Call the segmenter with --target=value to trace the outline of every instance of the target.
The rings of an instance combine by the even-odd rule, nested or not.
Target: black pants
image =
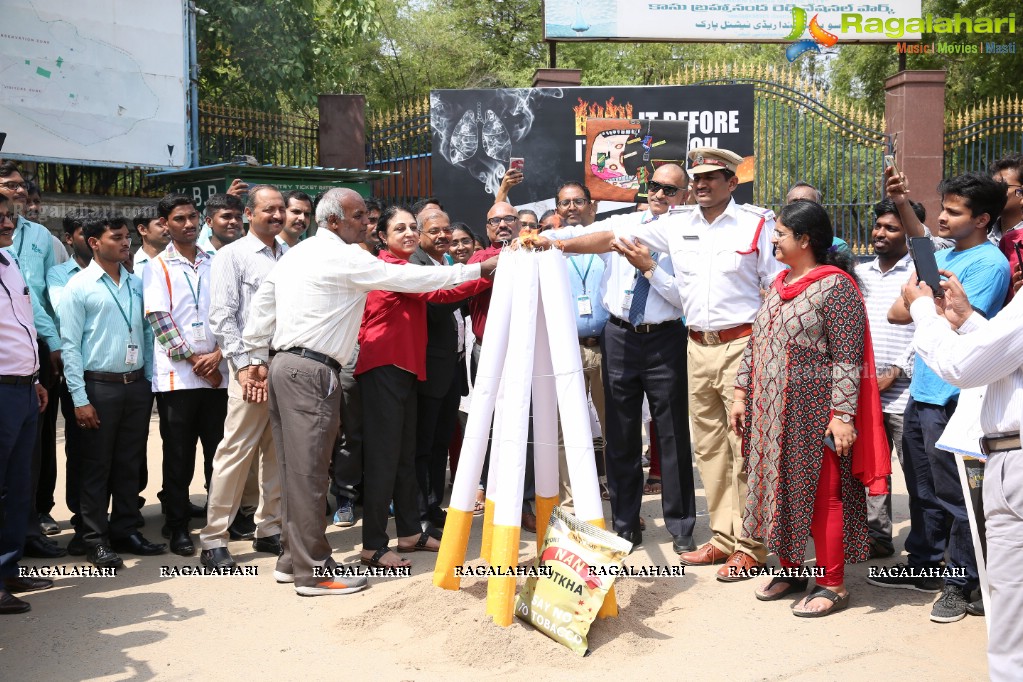
[[[436,523],[440,516],[446,481],[446,468],[448,457],[448,449],[458,416],[458,409],[461,397],[462,375],[456,372],[446,395],[435,398],[420,392],[418,396],[418,405],[415,468],[420,497],[419,508],[421,520]]]
[[[50,513],[56,504],[54,498],[57,476],[57,450],[56,446],[57,436],[57,418],[61,408],[59,397],[65,389],[65,383],[62,376],[58,375],[54,372],[49,383],[45,387],[48,392],[49,400],[45,413],[40,417],[41,435],[40,442],[41,454],[39,478],[36,489],[35,508],[38,514]]]
[[[127,384],[86,381],[86,390],[90,403],[95,409],[100,422],[99,429],[81,429],[81,454],[78,491],[83,539],[90,546],[129,536],[136,531],[138,515],[137,501],[140,490],[138,476],[140,460],[146,457],[151,409],[151,394],[149,381],[140,380]],[[108,504],[111,508],[109,522],[107,516]]]
[[[156,397],[160,419],[160,430],[163,443],[163,486],[159,496],[163,505],[166,523],[171,529],[186,529],[190,518],[189,487],[194,474],[197,445],[201,440],[204,458],[205,485],[208,490],[212,469],[212,461],[218,444],[222,440],[227,411],[227,389],[199,388],[156,393]]]
[[[82,447],[82,429],[78,426],[75,414],[73,400],[66,384],[63,380],[60,385],[61,391],[59,396],[50,395],[51,404],[59,402],[59,409],[64,418],[65,430],[66,473],[65,480],[65,501],[72,514],[71,521],[72,526],[76,533],[83,534],[82,520],[80,514],[80,476],[83,452]],[[144,487],[144,483],[139,481],[140,490]]]
[[[389,539],[387,533],[388,505],[393,499],[396,528],[398,537],[416,535],[421,532],[417,502],[418,490],[415,473],[416,424],[417,408],[417,377],[412,373],[392,365],[370,369],[357,377],[366,414],[379,418],[379,426],[363,432],[364,458],[363,549],[374,550],[387,546]]]
[[[602,371],[606,399],[605,458],[615,532],[638,531],[643,482],[642,459],[642,400],[647,395],[661,458],[662,509],[666,527],[671,536],[692,535],[696,516],[695,492],[687,408],[688,393],[686,360],[687,338],[685,327],[680,322],[647,334],[642,334],[608,323],[601,337]]]
[[[358,357],[358,345],[349,362],[338,373],[341,391],[341,422],[338,438],[333,451],[330,476],[330,492],[337,498],[342,496],[356,500],[363,476],[363,437],[362,433],[363,411],[360,389],[354,375],[354,370]]]

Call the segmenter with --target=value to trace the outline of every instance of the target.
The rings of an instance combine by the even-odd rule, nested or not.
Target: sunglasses
[[[679,191],[682,191],[682,188],[672,185],[667,185],[653,181],[649,181],[647,184],[647,192],[648,196],[656,195],[659,192],[663,192],[665,197],[673,197],[677,195]]]

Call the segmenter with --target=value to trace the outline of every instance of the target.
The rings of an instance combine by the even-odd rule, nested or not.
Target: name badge
[[[205,325],[202,321],[192,322],[190,337],[192,342],[202,342],[206,341]]]
[[[125,364],[131,366],[138,363],[139,353],[139,346],[129,343],[126,349]]]
[[[577,311],[580,316],[588,316],[592,315],[592,306],[590,298],[586,295],[577,297]]]
[[[633,290],[626,290],[625,293],[622,304],[623,318],[627,320],[631,310],[633,298]]]

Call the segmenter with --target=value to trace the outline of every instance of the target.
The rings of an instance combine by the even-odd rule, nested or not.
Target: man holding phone
[[[909,562],[889,567],[884,575],[866,578],[871,585],[943,593],[931,610],[931,621],[945,623],[965,618],[970,593],[978,586],[977,566],[963,493],[954,457],[935,446],[957,405],[959,390],[939,377],[917,356],[910,386],[910,396],[904,416],[903,466],[910,502],[911,530],[905,544]],[[938,222],[938,237],[952,240],[956,246],[935,253],[937,268],[956,274],[975,307],[989,319],[1002,308],[1009,282],[1008,262],[987,239],[988,228],[1005,207],[1005,185],[985,175],[972,173],[944,180],[939,186],[942,209]],[[909,300],[900,297],[887,313],[892,324],[909,324]],[[926,571],[939,569],[947,550],[948,558],[943,582]]]

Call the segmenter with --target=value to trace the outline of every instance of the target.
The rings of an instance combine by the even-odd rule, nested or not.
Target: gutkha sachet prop
[[[587,634],[626,557],[633,547],[630,543],[614,534],[578,519],[557,506],[552,513],[544,544],[534,566],[549,566],[549,577],[530,577],[516,599],[515,614],[548,636],[583,656],[588,655]]]

